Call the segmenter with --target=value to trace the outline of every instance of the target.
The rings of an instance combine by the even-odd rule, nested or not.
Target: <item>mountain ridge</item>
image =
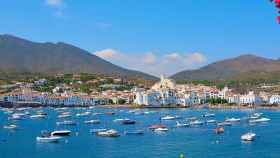
[[[151,80],[156,80],[156,77],[145,73],[133,70],[126,69],[119,66],[113,64],[87,51],[73,45],[67,43],[61,42],[54,43],[50,42],[45,42],[43,43],[30,41],[26,39],[7,34],[3,34],[5,35],[0,35],[0,71],[18,72],[20,73],[24,72],[39,73],[53,74],[62,73],[91,73],[107,75],[115,75],[123,77],[140,78]]]
[[[187,70],[179,72],[170,77],[176,80],[225,80],[243,74],[247,72],[276,72],[280,71],[280,60],[269,59],[251,54],[244,54],[246,55],[241,55],[237,57],[223,60],[212,63],[198,69],[194,70]]]

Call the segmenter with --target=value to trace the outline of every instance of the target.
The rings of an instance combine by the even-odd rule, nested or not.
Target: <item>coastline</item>
[[[265,105],[255,106],[251,107],[238,105],[220,104],[211,105],[209,104],[199,104],[192,106],[180,106],[176,105],[160,106],[147,106],[131,104],[112,104],[108,105],[97,105],[93,107],[102,108],[121,108],[140,109],[180,109],[178,108],[185,109],[203,109],[222,110],[252,110],[256,109],[271,110],[280,110],[280,106],[279,105],[275,106],[263,106]],[[67,107],[72,108],[79,107],[83,107],[88,108],[86,107],[91,107],[93,106],[89,106],[65,105],[44,105],[37,102],[16,102],[18,103],[6,102],[0,101],[0,107],[7,108],[14,108],[29,107],[33,108],[42,107],[49,107],[58,108]]]

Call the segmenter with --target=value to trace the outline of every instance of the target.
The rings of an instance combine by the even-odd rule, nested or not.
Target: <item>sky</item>
[[[244,54],[253,54],[269,58],[276,59],[280,57],[280,26],[276,21],[277,11],[273,5],[269,0],[140,0],[30,0],[0,0],[0,34],[10,34],[38,42],[58,42],[60,41],[72,44],[113,63],[129,69],[139,70],[157,76],[161,74],[170,75],[183,70],[195,69],[216,61],[237,56]]]

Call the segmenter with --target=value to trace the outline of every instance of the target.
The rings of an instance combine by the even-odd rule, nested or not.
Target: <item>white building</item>
[[[261,104],[261,100],[259,96],[258,98],[257,94],[256,96],[253,91],[248,92],[250,93],[244,95],[240,95],[239,100],[239,104],[244,105],[257,105]]]
[[[280,104],[280,95],[272,95],[269,99],[269,104]]]

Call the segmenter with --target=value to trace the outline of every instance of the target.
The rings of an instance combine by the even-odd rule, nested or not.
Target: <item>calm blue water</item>
[[[30,119],[22,120],[15,122],[21,128],[13,132],[1,127],[9,122],[7,119],[8,115],[0,111],[0,143],[0,158],[52,158],[56,157],[65,158],[152,158],[177,158],[181,152],[188,158],[259,158],[280,158],[280,111],[274,111],[262,110],[258,111],[220,110],[214,110],[210,111],[204,110],[176,109],[163,109],[159,110],[155,113],[142,115],[137,115],[132,113],[128,113],[129,109],[90,109],[93,112],[117,112],[112,116],[106,115],[83,117],[76,117],[74,114],[89,110],[89,109],[69,109],[73,115],[72,120],[78,122],[77,126],[72,126],[65,127],[73,132],[71,136],[58,143],[36,143],[36,136],[40,135],[41,130],[51,130],[60,129],[56,126],[57,118],[57,111],[46,107],[44,111],[48,113],[48,119],[34,120]],[[175,125],[175,121],[163,121],[162,123],[167,125],[171,129],[167,133],[161,134],[157,134],[147,129],[148,125],[159,123],[159,117],[168,114],[181,115],[183,118],[195,116],[199,117],[206,112],[216,113],[215,119],[223,121],[226,117],[236,117],[243,118],[254,112],[263,112],[264,116],[272,119],[269,123],[265,123],[254,125],[248,125],[245,120],[230,127],[225,127],[225,133],[221,135],[217,135],[213,132],[214,126],[206,125],[198,127],[180,128],[171,128]],[[97,137],[88,131],[93,128],[113,128],[118,130],[122,135],[117,138],[109,138]],[[248,143],[240,142],[240,135],[250,131],[255,132],[258,136],[255,141]],[[118,118],[129,118],[137,121],[137,125],[122,125],[112,121]],[[123,132],[129,129],[145,129],[145,134],[141,136],[133,135],[124,135]],[[90,119],[100,119],[102,123],[99,125],[85,125],[82,121]],[[36,109],[31,109],[30,112],[35,113]],[[141,111],[149,111],[145,109]]]

